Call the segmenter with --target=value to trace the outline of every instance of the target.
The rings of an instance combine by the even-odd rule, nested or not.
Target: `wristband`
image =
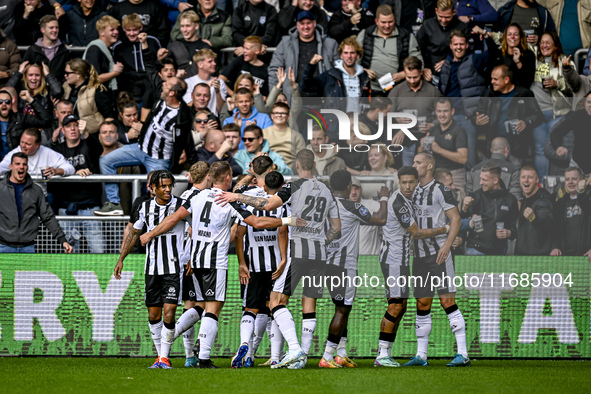
[[[450,230],[450,226],[446,224],[445,226],[446,230],[446,232],[444,233],[448,234]]]
[[[291,216],[286,218],[281,218],[282,222],[282,225],[286,225],[289,226],[290,224],[291,218],[292,218]]]
[[[379,201],[382,202],[387,202],[389,199],[389,197],[384,196],[382,197],[381,197]]]

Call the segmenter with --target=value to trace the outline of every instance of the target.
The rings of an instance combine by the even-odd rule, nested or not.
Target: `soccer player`
[[[159,235],[166,232],[187,216],[192,214],[192,238],[193,242],[191,256],[192,268],[205,302],[205,314],[202,320],[199,334],[200,344],[198,368],[218,368],[210,361],[210,354],[218,329],[218,318],[225,301],[227,282],[228,258],[228,251],[231,240],[231,228],[236,216],[247,224],[256,228],[273,228],[288,224],[291,218],[282,218],[258,217],[253,215],[238,204],[234,203],[222,206],[213,202],[215,198],[230,187],[232,180],[232,171],[230,165],[226,162],[217,162],[212,164],[209,172],[213,187],[196,195],[186,202],[173,214],[161,222],[159,226],[140,237],[142,244],[146,244]],[[297,223],[304,224],[305,222],[298,219]]]
[[[450,253],[451,246],[458,233],[460,226],[460,217],[451,190],[433,178],[435,163],[433,156],[427,153],[420,153],[415,156],[413,166],[417,170],[419,177],[419,186],[415,189],[412,200],[415,207],[419,229],[442,227],[446,224],[446,216],[450,221],[450,229],[447,235],[440,235],[422,240],[414,239],[413,277],[419,276],[422,280],[417,280],[414,287],[414,296],[417,300],[417,314],[415,326],[418,345],[416,355],[404,366],[428,366],[427,357],[428,343],[432,325],[430,312],[434,294],[434,287],[437,287],[440,302],[448,317],[451,329],[456,338],[458,353],[448,365],[453,367],[460,366],[469,366],[471,362],[467,353],[465,321],[455,301],[455,294],[456,290],[453,281],[455,271],[453,257]],[[437,276],[441,278],[443,274],[445,279],[437,286],[427,279]]]
[[[387,223],[383,230],[383,238],[380,253],[380,263],[386,286],[386,296],[388,303],[388,308],[381,322],[379,340],[379,352],[374,362],[374,366],[381,367],[397,367],[401,365],[391,357],[391,351],[396,335],[399,326],[407,307],[407,301],[409,294],[411,236],[415,239],[431,238],[446,233],[449,229],[448,225],[432,229],[419,229],[414,217],[414,211],[412,203],[412,197],[419,180],[417,169],[407,166],[399,168],[398,175],[400,188],[394,192],[387,202]]]
[[[331,243],[341,230],[341,224],[335,199],[328,188],[313,176],[314,163],[314,153],[308,149],[303,149],[296,156],[296,169],[300,179],[287,184],[277,193],[269,198],[254,197],[235,193],[223,193],[215,199],[221,205],[237,201],[268,211],[275,209],[291,199],[291,209],[294,215],[308,222],[304,227],[294,227],[290,241],[290,259],[284,272],[275,282],[269,305],[274,320],[289,346],[289,351],[279,363],[271,366],[271,368],[290,368],[299,369],[305,366],[316,325],[315,307],[317,297],[322,294],[322,281],[327,258],[326,245]],[[305,275],[302,305],[303,314],[301,347],[299,343],[293,318],[286,305],[294,290]]]
[[[185,367],[196,367],[198,362],[197,356],[199,347],[199,341],[195,345],[195,330],[194,325],[201,319],[205,305],[199,286],[192,272],[190,258],[183,262],[184,270],[181,281],[182,287],[182,298],[184,306],[183,313],[177,322],[175,329],[175,338],[182,334],[186,357]],[[193,183],[192,187],[181,194],[180,198],[183,203],[199,193],[203,190],[211,187],[211,181],[209,175],[210,166],[208,162],[200,161],[192,165],[189,172],[191,182]],[[185,250],[191,250],[191,238],[189,234],[188,227],[188,222],[185,226]]]
[[[257,230],[239,223],[236,233],[236,250],[239,263],[239,273],[241,285],[246,285],[244,296],[244,311],[240,326],[241,345],[232,361],[232,368],[240,368],[245,358],[244,367],[254,367],[254,355],[264,334],[270,312],[267,304],[270,298],[273,283],[283,272],[287,263],[288,230],[284,226],[277,228],[262,230]],[[252,171],[256,176],[257,186],[248,186],[242,187],[240,192],[251,196],[267,198],[280,190],[284,182],[283,176],[277,172],[273,172],[273,161],[267,156],[258,156],[252,162]],[[268,212],[250,207],[246,208],[256,216],[276,217],[280,218],[288,216],[286,207],[282,206]],[[266,183],[268,176],[270,184]],[[248,179],[242,181],[248,182]]]
[[[333,278],[339,278],[339,285],[335,288],[329,286],[330,293],[335,307],[335,313],[329,327],[329,331],[324,354],[319,363],[319,367],[326,368],[357,367],[357,364],[346,355],[347,326],[348,319],[352,306],[356,291],[353,281],[357,273],[357,266],[359,254],[359,230],[360,224],[382,225],[386,223],[387,207],[386,203],[390,192],[384,185],[377,194],[380,202],[380,209],[372,215],[364,205],[348,200],[352,184],[351,174],[346,170],[338,170],[331,175],[330,183],[337,205],[341,222],[341,233],[327,246],[328,258],[324,277]],[[327,284],[333,283],[332,279],[328,279]]]
[[[172,369],[169,358],[170,348],[174,340],[175,326],[175,314],[177,305],[180,300],[180,274],[182,270],[181,262],[183,258],[182,253],[184,249],[184,225],[180,224],[170,228],[173,229],[162,236],[142,244],[147,244],[145,266],[145,303],[148,309],[149,316],[150,330],[158,355],[155,362],[150,368]],[[167,170],[156,170],[150,178],[150,185],[155,195],[154,199],[143,202],[138,209],[139,219],[134,223],[133,228],[123,242],[121,253],[114,271],[115,278],[120,279],[123,266],[123,262],[137,241],[144,226],[150,231],[166,218],[173,214],[181,205],[181,200],[171,195],[175,182],[175,177]]]

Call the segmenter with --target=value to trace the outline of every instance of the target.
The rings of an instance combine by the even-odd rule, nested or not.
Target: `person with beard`
[[[164,8],[160,2],[156,0],[128,0],[114,4],[110,12],[113,17],[120,22],[127,16],[136,13],[142,21],[144,32],[157,38],[161,46],[165,47],[168,44],[170,31],[166,14]]]
[[[28,156],[24,153],[20,152],[13,155],[9,166],[10,172],[6,173],[4,178],[0,183],[0,193],[3,203],[0,207],[0,253],[35,253],[35,242],[40,226],[40,220],[44,224],[63,247],[66,253],[72,253],[72,247],[67,241],[64,233],[56,219],[41,189],[34,184],[28,172]]]
[[[341,9],[335,12],[330,19],[328,26],[328,35],[338,42],[341,42],[352,34],[357,35],[363,30],[373,25],[375,17],[373,13],[369,10],[361,7],[361,0],[342,0],[341,5]]]
[[[170,43],[167,50],[163,50],[159,51],[159,58],[169,55],[175,59],[179,69],[186,71],[185,78],[190,78],[197,74],[199,70],[193,61],[193,57],[200,49],[211,49],[211,45],[205,40],[199,39],[198,33],[200,18],[194,11],[187,11],[179,16],[180,28],[182,37],[177,40]]]
[[[123,71],[123,64],[119,62],[115,63],[111,51],[111,47],[118,41],[119,29],[120,23],[112,17],[107,15],[98,20],[95,27],[99,33],[99,38],[89,43],[81,59],[85,60],[94,67],[98,75],[98,81],[103,84],[106,84],[109,89],[114,92],[118,90],[117,78]]]
[[[98,20],[108,14],[102,8],[102,4],[96,4],[96,0],[78,0],[80,4],[75,4],[66,14],[68,21],[69,28],[66,40],[68,45],[79,46],[86,46],[92,41],[98,38],[98,31],[94,28],[93,28]]]
[[[49,67],[50,73],[56,77],[60,83],[63,82],[64,76],[65,64],[71,57],[70,51],[66,47],[59,38],[60,30],[60,24],[55,16],[51,15],[46,15],[39,22],[41,37],[27,49],[22,60],[31,64],[45,64]]]
[[[499,19],[494,31],[504,31],[506,27],[512,23],[516,23],[520,25],[526,33],[527,37],[527,42],[534,46],[536,45],[544,32],[556,32],[556,27],[553,19],[548,9],[536,2],[536,0],[511,0],[498,9]]]
[[[137,14],[132,14],[125,17],[122,22],[122,27],[124,34],[120,41],[116,42],[113,46],[113,57],[114,61],[123,65],[123,70],[118,79],[118,86],[121,91],[131,92],[136,100],[141,101],[142,98],[149,86],[149,82],[141,43],[139,38],[144,35],[148,46],[148,50],[155,57],[160,47],[160,42],[154,37],[142,32],[143,26],[141,20]]]
[[[236,46],[243,47],[246,38],[252,36],[260,37],[262,41],[261,53],[265,53],[267,47],[272,47],[276,45],[278,37],[277,21],[278,15],[274,7],[263,0],[248,0],[239,3],[233,14],[232,21],[232,27],[234,43]]]
[[[515,255],[520,255],[533,256],[537,255],[546,256],[550,254],[552,245],[551,241],[554,224],[554,220],[552,198],[549,192],[539,186],[538,172],[532,165],[527,165],[521,168],[520,177],[520,183],[524,197],[521,204],[517,225],[517,240],[515,248]]]
[[[466,255],[505,255],[507,250],[507,240],[516,238],[516,227],[519,209],[517,199],[507,189],[501,179],[501,168],[496,166],[494,162],[483,166],[480,175],[480,182],[481,188],[464,198],[461,214],[462,218],[469,218],[469,224],[470,230],[468,230]],[[475,215],[481,216],[483,230],[475,229],[474,220]]]
[[[555,226],[553,231],[551,256],[578,256],[585,255],[591,263],[591,188],[588,188],[583,174],[580,168],[576,167],[568,167],[564,173],[565,179],[565,187],[567,194],[557,200],[554,205],[554,212]]]
[[[31,45],[36,42],[40,35],[38,28],[41,19],[45,16],[49,15],[54,16],[54,9],[47,4],[43,4],[41,0],[25,0],[15,12],[16,20],[14,31],[15,37],[20,45],[26,46]]]
[[[93,66],[79,58],[70,60],[66,63],[65,72],[66,80],[63,86],[64,92],[63,99],[68,100],[74,103],[74,110],[80,119],[87,122],[86,130],[91,134],[96,132],[100,124],[106,119],[110,118],[114,119],[116,115],[111,94],[100,82],[96,71]]]

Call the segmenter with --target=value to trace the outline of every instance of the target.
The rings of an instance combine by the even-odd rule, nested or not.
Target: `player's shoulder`
[[[265,188],[263,188],[259,186],[254,186],[250,185],[241,192],[244,194],[250,196],[257,197],[261,197],[265,198],[269,196],[268,195],[264,189]]]
[[[451,192],[451,189],[440,182],[436,180],[434,180],[434,189],[439,191],[443,194],[444,193]]]
[[[360,217],[371,217],[372,214],[368,208],[363,204],[359,202],[356,202],[340,198],[336,198],[337,205],[340,209],[338,210],[344,213],[348,213]]]
[[[391,201],[391,205],[395,211],[396,211],[400,214],[409,213],[412,208],[411,202],[398,190],[393,194],[390,200]]]

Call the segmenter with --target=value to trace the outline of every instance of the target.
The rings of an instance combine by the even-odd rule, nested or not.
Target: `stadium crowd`
[[[508,1],[466,0],[326,0],[320,3],[309,0],[204,0],[183,2],[167,0],[128,0],[120,2],[88,0],[0,0],[0,156],[2,173],[12,169],[12,158],[17,152],[28,155],[28,175],[55,176],[136,173],[166,169],[181,175],[197,162],[229,162],[234,175],[247,174],[253,157],[268,154],[282,175],[297,174],[295,155],[306,147],[314,152],[314,175],[329,176],[344,168],[354,176],[350,199],[379,211],[378,193],[387,180],[395,191],[398,187],[397,169],[412,164],[416,153],[429,152],[435,157],[435,178],[452,190],[462,217],[462,227],[454,245],[457,253],[591,256],[591,210],[589,203],[591,179],[591,134],[586,128],[591,117],[591,80],[588,63],[579,71],[571,58],[577,50],[591,46],[590,0],[514,0]],[[40,184],[56,215],[129,215],[130,205],[117,183],[50,183]],[[327,116],[328,124],[307,132],[306,108],[318,97],[325,98],[317,107],[340,109],[359,121],[357,134],[352,129],[348,140],[340,140],[335,119]],[[382,119],[389,112],[409,112],[420,122],[410,129],[416,140],[401,131],[388,138],[362,140],[380,131]],[[362,225],[361,254],[378,254],[382,228]],[[83,228],[92,253],[103,253],[101,228],[86,222]],[[2,224],[0,244],[17,248],[30,246],[35,238],[15,240],[3,234],[12,227]],[[559,176],[559,182],[548,190],[541,187],[546,176]],[[11,177],[5,176],[4,194],[19,189]],[[359,144],[373,144],[365,153],[340,148]],[[384,176],[385,182],[363,182],[366,175]],[[68,46],[85,47],[82,56]],[[231,58],[222,49],[236,47]],[[21,218],[20,195],[15,202]],[[517,240],[513,248],[506,240]]]

